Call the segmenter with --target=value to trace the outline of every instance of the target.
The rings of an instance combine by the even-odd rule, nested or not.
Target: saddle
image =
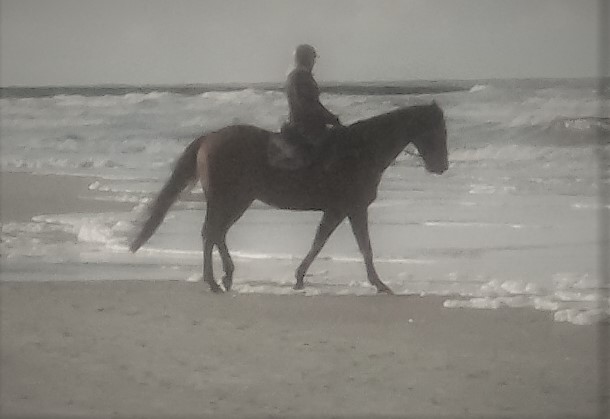
[[[274,167],[285,170],[296,170],[308,167],[316,160],[321,144],[328,136],[324,136],[318,140],[314,140],[301,134],[298,130],[288,124],[284,124],[279,133],[273,133],[270,138],[268,143],[267,154],[269,164]]]

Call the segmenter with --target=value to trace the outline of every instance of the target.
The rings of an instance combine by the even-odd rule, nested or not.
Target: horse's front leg
[[[376,287],[378,293],[384,293],[393,294],[390,288],[381,281],[375,269],[373,262],[373,256],[368,227],[368,207],[361,207],[356,209],[349,214],[349,219],[351,224],[352,230],[364,259],[367,272],[367,277],[370,283]]]
[[[323,247],[332,233],[342,221],[345,217],[345,215],[338,211],[327,210],[324,213],[321,221],[319,225],[312,245],[308,253],[298,268],[295,274],[296,282],[294,289],[303,289],[304,285],[304,277],[308,269]]]

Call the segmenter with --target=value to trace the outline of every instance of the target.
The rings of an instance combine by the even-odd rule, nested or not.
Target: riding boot
[[[324,158],[325,161],[323,167],[324,171],[328,172],[339,160],[340,147],[344,144],[341,140],[346,132],[345,127],[342,126],[334,127],[324,133],[324,137],[321,143],[321,151],[326,155],[319,158]]]

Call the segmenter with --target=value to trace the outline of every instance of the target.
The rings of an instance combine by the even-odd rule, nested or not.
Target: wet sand
[[[81,213],[88,213],[112,211],[126,211],[132,208],[134,204],[106,201],[92,200],[93,192],[88,190],[88,186],[95,181],[95,178],[51,175],[34,175],[23,173],[0,172],[0,221],[5,223],[10,221],[17,222],[29,221],[33,216],[42,214]]]
[[[443,297],[387,296],[330,296],[210,294],[203,284],[178,281],[116,281],[76,282],[1,282],[0,287],[0,402],[2,417],[136,417],[360,417],[383,416],[406,417],[593,417],[596,411],[597,389],[596,327],[553,322],[551,313],[524,309],[479,310],[443,308]],[[2,221],[26,220],[39,213],[92,211],[86,198],[88,180],[58,177],[51,187],[49,177],[2,174]],[[57,188],[42,200],[24,190],[48,192],[50,187]]]

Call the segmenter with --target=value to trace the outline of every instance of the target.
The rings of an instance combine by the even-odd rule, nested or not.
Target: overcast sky
[[[311,43],[317,48],[320,57],[315,72],[320,81],[410,80],[545,77],[596,77],[598,51],[597,0],[237,0],[0,0],[0,82],[2,86],[21,85],[162,84],[282,81],[292,64],[292,50],[299,43]]]

